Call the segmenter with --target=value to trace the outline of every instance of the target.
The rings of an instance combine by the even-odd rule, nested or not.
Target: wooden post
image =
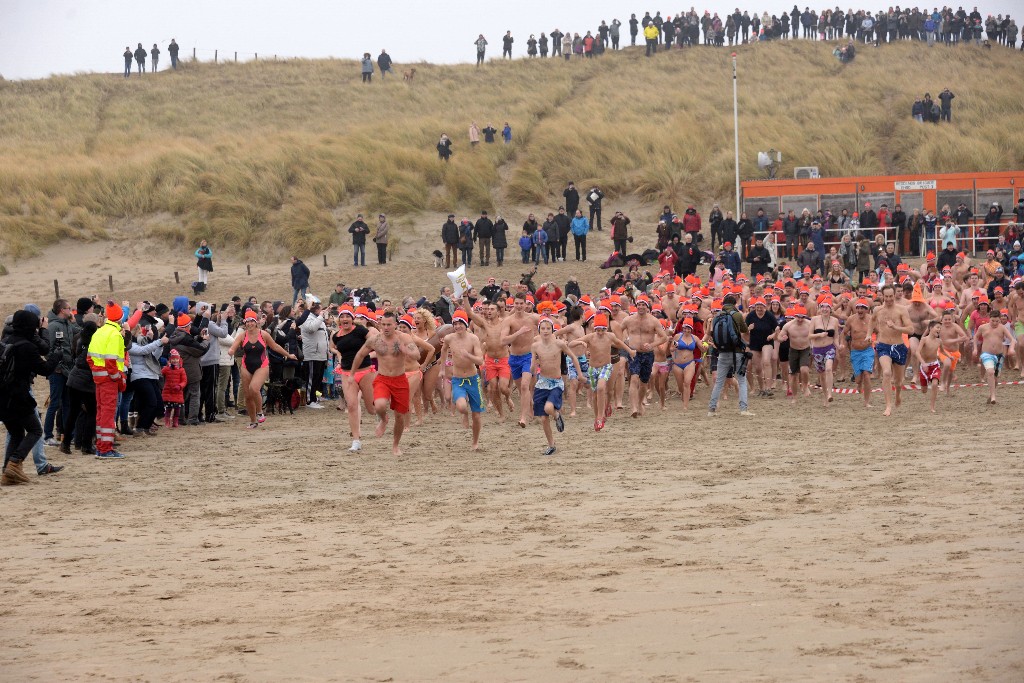
[[[194,46],[193,51],[193,61],[197,60],[196,59],[196,49]]]
[[[112,275],[108,275],[108,283],[109,289],[112,293],[114,290],[113,277]]]
[[[237,62],[237,51],[235,51],[234,54],[234,62],[238,63]]]
[[[59,299],[60,297],[59,286],[58,280],[54,279],[53,283],[54,285],[55,299]]]
[[[218,61],[218,51],[219,50],[215,49],[215,63],[219,62]]]
[[[327,257],[325,253],[323,256],[323,261],[324,267],[326,267],[328,266]]]
[[[175,281],[176,284],[180,284],[179,272],[178,271],[174,271],[174,275]]]
[[[246,269],[247,267],[247,275],[250,275],[251,277],[251,266],[247,264]]]
[[[254,53],[254,61],[258,61],[258,53]]]

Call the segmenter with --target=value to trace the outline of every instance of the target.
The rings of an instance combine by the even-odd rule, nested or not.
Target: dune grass
[[[409,217],[424,211],[478,212],[520,205],[557,205],[565,181],[600,185],[611,200],[630,194],[649,204],[731,202],[734,191],[731,64],[728,50],[696,48],[646,59],[636,50],[592,60],[492,62],[483,67],[417,64],[416,82],[359,83],[358,64],[336,60],[187,65],[183,70],[127,80],[111,75],[82,75],[0,85],[0,253],[16,259],[60,239],[104,240],[113,225],[142,224],[150,237],[189,244],[201,239],[256,255],[312,254],[339,242],[344,227],[332,212],[342,206]],[[1006,49],[934,48],[905,44],[862,50],[853,64],[840,66],[826,45],[801,41],[745,47],[739,50],[741,177],[757,178],[756,151],[775,147],[785,154],[779,177],[791,175],[793,166],[817,165],[825,175],[1006,170],[1024,167],[1024,126],[1015,86],[1024,56]],[[953,126],[919,125],[908,117],[913,95],[929,91],[934,95],[947,85],[956,93]],[[508,120],[514,128],[514,144],[468,146],[469,121],[501,127]],[[441,131],[453,138],[455,154],[450,163],[439,162],[434,147]]]

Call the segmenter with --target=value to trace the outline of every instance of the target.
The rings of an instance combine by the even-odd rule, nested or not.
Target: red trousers
[[[114,441],[118,395],[120,388],[120,382],[103,379],[97,379],[95,383],[96,387],[96,431],[97,439],[96,448],[98,453],[105,453],[114,450]]]

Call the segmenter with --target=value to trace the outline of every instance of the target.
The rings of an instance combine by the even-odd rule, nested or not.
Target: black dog
[[[295,379],[275,381],[268,384],[264,405],[265,411],[271,414],[279,414],[284,415],[287,410],[287,414],[294,414],[294,409],[298,404],[298,393]]]

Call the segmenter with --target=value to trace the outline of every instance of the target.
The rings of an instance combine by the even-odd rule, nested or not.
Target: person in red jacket
[[[554,282],[545,282],[536,290],[535,295],[536,301],[539,303],[543,301],[557,301],[561,299],[563,292]]]
[[[165,406],[164,425],[169,428],[178,427],[184,400],[184,389],[187,384],[187,375],[182,365],[180,353],[176,349],[172,349],[169,356],[169,365],[164,367],[162,371],[165,382],[162,394],[162,399]]]
[[[684,232],[690,233],[694,235],[694,242],[700,241],[701,223],[701,218],[694,206],[690,205],[685,212],[682,220]]]

